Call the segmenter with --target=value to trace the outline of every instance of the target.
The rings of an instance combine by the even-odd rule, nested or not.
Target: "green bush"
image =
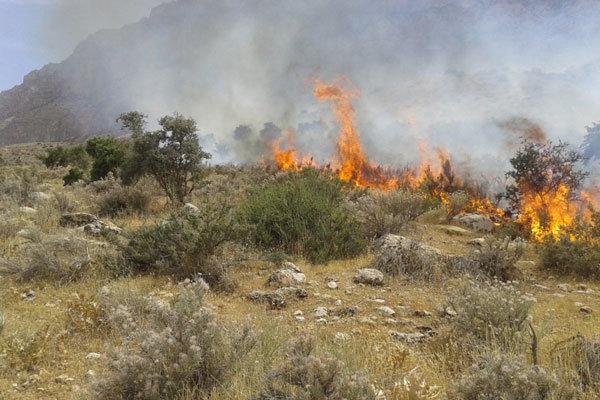
[[[78,168],[70,168],[68,172],[63,178],[63,182],[64,186],[68,186],[72,185],[77,182],[82,181],[85,179],[85,172],[82,170]]]
[[[248,329],[229,329],[216,320],[214,312],[204,304],[204,297],[208,287],[203,281],[193,282],[180,283],[179,293],[171,303],[147,296],[137,302],[145,310],[141,315],[126,304],[114,304],[108,311],[108,319],[112,326],[119,328],[124,336],[123,343],[114,349],[110,356],[110,361],[107,373],[92,383],[92,392],[95,399],[102,400],[134,399],[147,400],[173,399],[186,394],[193,394],[193,398],[206,399],[215,387],[227,384],[236,366],[254,344],[254,338]]]
[[[572,240],[567,237],[563,237],[557,241],[550,238],[539,246],[539,251],[542,268],[556,274],[567,275],[575,275],[588,278],[600,278],[600,242],[596,240],[590,240],[580,239]]]
[[[95,181],[105,178],[110,172],[117,177],[120,169],[123,164],[127,154],[126,147],[126,143],[113,137],[107,136],[103,136],[93,138],[87,141],[85,151],[92,157],[93,161],[90,173],[90,180]]]
[[[76,167],[84,170],[88,168],[90,160],[85,148],[83,145],[75,145],[77,146],[63,147],[61,146],[50,148],[45,156],[41,157],[41,159],[45,166],[49,168],[66,167]]]
[[[292,254],[304,255],[310,261],[314,263],[355,256],[363,251],[366,246],[364,235],[356,218],[343,206],[344,200],[341,182],[314,170],[308,169],[300,173],[292,173],[261,187],[249,196],[241,206],[240,216],[242,221],[253,226],[253,239],[258,245],[272,249],[281,249]]]
[[[127,265],[134,272],[155,272],[161,274],[170,274],[184,278],[199,274],[212,286],[221,289],[231,288],[231,282],[228,278],[228,268],[219,260],[218,253],[224,243],[236,239],[238,233],[232,208],[217,204],[213,205],[207,204],[196,212],[183,210],[174,214],[168,219],[152,227],[144,227],[132,233],[128,244],[124,249],[122,255]]]
[[[134,187],[118,187],[101,196],[98,200],[99,211],[101,215],[112,216],[123,214],[130,214],[135,213],[142,214],[147,212],[152,197],[146,192]]]

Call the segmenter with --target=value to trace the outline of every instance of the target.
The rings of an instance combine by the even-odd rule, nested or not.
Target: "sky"
[[[24,75],[51,62],[59,62],[66,58],[80,41],[90,34],[104,28],[117,28],[125,24],[134,22],[149,14],[151,8],[165,0],[0,0],[0,90],[5,90],[21,83]]]

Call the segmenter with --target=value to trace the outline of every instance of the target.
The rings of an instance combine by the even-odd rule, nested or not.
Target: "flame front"
[[[388,190],[398,186],[398,180],[383,167],[372,164],[364,154],[354,122],[354,111],[351,99],[359,95],[357,91],[344,89],[341,82],[329,84],[323,83],[317,80],[314,87],[314,96],[321,101],[330,101],[332,110],[339,127],[339,134],[337,144],[337,153],[332,165],[340,179],[345,182],[349,182],[358,187],[367,187]],[[307,160],[310,160],[308,165],[313,165],[312,159],[304,156],[305,162],[300,161],[297,151],[294,147],[290,135],[287,149],[281,149],[281,140],[275,141],[272,145],[273,157],[279,169],[284,170],[298,170],[307,165]]]

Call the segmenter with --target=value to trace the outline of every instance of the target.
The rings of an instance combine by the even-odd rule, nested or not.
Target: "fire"
[[[537,241],[541,241],[550,236],[555,239],[566,233],[570,227],[574,224],[578,211],[577,205],[571,198],[571,194],[569,189],[566,185],[561,183],[556,190],[549,190],[542,192],[537,192],[529,190],[524,190],[518,222],[519,222],[530,228],[532,238]]]
[[[314,87],[314,96],[321,101],[330,101],[334,116],[339,125],[339,134],[337,144],[337,153],[332,165],[341,181],[353,183],[356,187],[367,187],[388,190],[398,186],[398,180],[387,170],[370,162],[364,154],[354,122],[354,110],[351,99],[358,96],[358,91],[345,89],[341,82],[326,84],[316,80]],[[280,148],[281,140],[274,142],[272,146],[273,157],[279,169],[284,170],[299,170],[307,163],[300,161],[292,142],[291,135],[288,139],[289,147],[284,150]],[[312,159],[308,165],[313,165]]]

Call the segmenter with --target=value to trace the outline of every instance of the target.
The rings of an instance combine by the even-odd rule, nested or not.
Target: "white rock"
[[[86,355],[86,359],[89,360],[96,360],[101,358],[103,356],[99,353],[97,353],[91,352]]]
[[[384,274],[380,271],[376,269],[370,268],[358,269],[353,279],[354,283],[359,283],[366,284],[374,286],[379,286],[383,285],[384,279]]]
[[[323,307],[317,307],[314,311],[314,316],[317,318],[323,318],[327,316],[328,314],[328,312],[327,308]]]
[[[334,340],[338,342],[344,342],[350,340],[350,335],[346,333],[342,332],[336,332],[336,333],[334,336]]]
[[[338,288],[338,284],[334,281],[330,281],[327,283],[327,287],[330,289],[336,289]]]
[[[390,307],[386,306],[381,306],[376,309],[379,314],[386,317],[391,317],[395,315],[396,314],[394,310]]]

